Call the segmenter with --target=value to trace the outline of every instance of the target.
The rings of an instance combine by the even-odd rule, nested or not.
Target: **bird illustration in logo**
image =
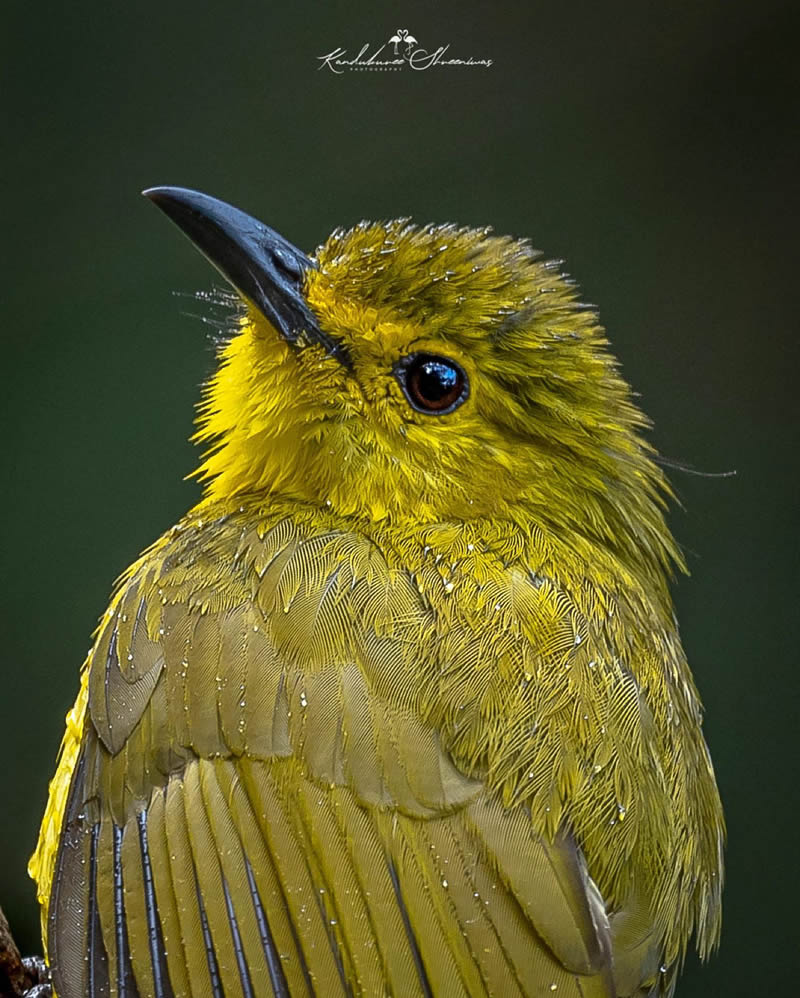
[[[401,55],[397,47],[402,44],[406,46],[405,56],[409,56],[414,47],[418,43],[416,38],[409,34],[408,29],[397,29],[395,34],[388,40],[394,46],[394,56]]]

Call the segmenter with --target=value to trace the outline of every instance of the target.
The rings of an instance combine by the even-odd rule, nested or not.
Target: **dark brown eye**
[[[465,401],[469,393],[469,386],[466,373],[460,365],[448,358],[432,354],[416,353],[402,359],[395,367],[395,374],[410,404],[418,411],[431,414],[442,414],[452,411]]]

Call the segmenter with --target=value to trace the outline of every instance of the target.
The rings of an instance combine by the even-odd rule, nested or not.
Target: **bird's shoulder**
[[[276,503],[269,509],[204,510],[187,516],[152,546],[126,573],[98,630],[88,665],[88,713],[97,736],[95,772],[107,799],[116,801],[121,815],[192,758],[246,757],[255,761],[296,757],[314,780],[351,787],[364,804],[393,806],[408,813],[426,817],[475,797],[481,783],[455,767],[422,705],[433,664],[432,647],[435,613],[409,571],[391,561],[373,537],[300,504]]]
[[[274,500],[269,507],[199,508],[166,533],[126,574],[100,626],[89,661],[89,714],[103,749],[127,772],[118,785],[128,793],[135,787],[125,757],[130,758],[147,794],[151,780],[180,767],[187,756],[299,757],[316,779],[352,786],[367,803],[394,803],[421,814],[466,799],[482,781],[503,792],[507,801],[526,801],[543,830],[554,834],[564,817],[564,807],[590,779],[596,789],[616,760],[620,744],[640,747],[653,723],[635,674],[653,653],[634,646],[624,627],[624,589],[611,575],[593,577],[577,557],[559,550],[540,530],[497,522],[384,525],[367,531],[318,508]],[[639,773],[658,768],[647,745]],[[606,803],[625,812],[628,803],[615,794]]]

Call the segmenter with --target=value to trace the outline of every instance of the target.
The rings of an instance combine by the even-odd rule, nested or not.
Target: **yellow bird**
[[[643,432],[647,425],[611,355],[594,309],[578,302],[574,284],[523,241],[450,225],[417,227],[404,219],[337,230],[310,259],[255,218],[204,194],[170,187],[145,191],[237,289],[242,306],[204,397],[196,440],[212,443],[199,471],[206,484],[203,500],[127,569],[99,626],[68,726],[31,870],[38,883],[48,957],[59,998],[253,998],[257,996],[552,996],[559,998],[671,995],[690,938],[705,957],[719,937],[723,822],[697,694],[678,635],[667,582],[681,558],[663,517],[669,489]]]

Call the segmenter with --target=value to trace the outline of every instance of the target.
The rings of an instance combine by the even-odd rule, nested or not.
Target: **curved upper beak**
[[[316,265],[306,255],[266,225],[229,204],[202,193],[184,188],[164,186],[146,189],[142,193],[158,206],[181,230],[241,295],[252,302],[289,343],[295,343],[304,331],[313,341],[323,346],[328,354],[346,364],[347,360],[343,345],[322,331],[303,294],[305,272]]]

